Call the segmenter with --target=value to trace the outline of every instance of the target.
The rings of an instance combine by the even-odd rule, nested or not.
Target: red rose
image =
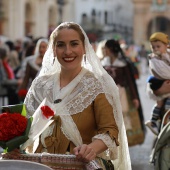
[[[43,114],[47,119],[51,116],[54,116],[54,113],[52,109],[48,106],[42,106],[41,109]]]
[[[21,136],[26,129],[27,125],[27,118],[23,116],[19,113],[4,113],[0,114],[0,141],[7,141],[14,138],[14,137]]]

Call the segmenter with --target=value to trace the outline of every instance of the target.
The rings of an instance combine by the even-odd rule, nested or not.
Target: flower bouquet
[[[20,148],[20,144],[21,145],[26,141],[28,140],[28,136],[31,125],[32,119],[32,117],[31,116],[28,120],[26,117],[26,109],[24,104],[19,104],[17,105],[12,105],[4,106],[2,107],[4,111],[4,112],[0,114],[0,146],[4,149],[4,153],[10,152],[11,151],[17,148]]]
[[[2,156],[3,159],[8,159],[23,160],[41,163],[50,167],[53,169],[58,169],[67,170],[71,169],[74,170],[85,170],[83,169],[91,170],[95,170],[99,168],[99,165],[94,161],[89,162],[91,163],[86,164],[81,161],[76,159],[75,155],[59,154],[39,153],[35,153],[36,148],[38,147],[39,141],[39,137],[46,128],[54,121],[52,118],[55,114],[55,107],[45,98],[36,110],[31,118],[32,122],[31,120],[28,128],[28,123],[25,131],[22,136],[16,137],[15,138],[10,140],[10,144],[14,145],[16,141],[16,139],[23,136],[23,140],[19,140],[20,144],[16,142],[16,144],[12,149],[10,145],[10,150],[19,146],[21,150],[23,150],[34,143],[33,148],[33,153],[26,153],[17,155],[16,154],[14,159],[14,157],[7,154]],[[13,108],[6,107],[8,108],[5,109],[12,111]],[[23,113],[25,113],[25,107],[23,104]],[[22,113],[22,111],[17,110],[17,112]],[[3,148],[7,148],[6,144]],[[1,143],[0,146],[2,146]],[[16,108],[15,111],[16,113]],[[29,118],[28,121],[29,123]],[[9,146],[8,149],[9,151]]]

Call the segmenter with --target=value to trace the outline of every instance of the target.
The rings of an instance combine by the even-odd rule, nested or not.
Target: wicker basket
[[[90,170],[94,170],[101,169],[96,162],[91,162],[87,164],[84,163],[80,161],[75,158],[75,155],[71,155],[53,154],[44,153],[40,154],[36,153],[37,154],[22,154],[17,157],[15,157],[16,160],[20,160],[36,162],[46,165],[50,167],[55,170]],[[15,158],[2,154],[2,159],[13,159]]]

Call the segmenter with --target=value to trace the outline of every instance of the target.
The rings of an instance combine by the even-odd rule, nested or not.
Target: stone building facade
[[[92,41],[95,41],[96,39],[109,38],[114,38],[114,37],[126,39],[128,41],[132,41],[133,25],[133,5],[131,0],[71,0],[0,0],[0,35],[4,35],[8,37],[13,40],[26,36],[31,35],[34,37],[44,36],[44,37],[48,36],[51,31],[60,23],[64,21],[73,21],[78,23],[82,25],[82,26],[88,34]]]
[[[56,25],[57,17],[57,5],[54,0],[0,0],[1,2],[1,9],[0,24],[1,22],[0,29],[0,34],[2,34],[8,37],[13,40],[32,34],[32,35],[36,35],[36,37],[41,36],[46,36],[48,33],[49,26]]]
[[[169,35],[170,35],[170,1],[168,0],[132,0],[134,5],[134,21],[133,25],[134,29],[133,34],[135,44],[139,44],[139,45],[148,41],[149,37],[152,33],[157,31],[161,31]]]

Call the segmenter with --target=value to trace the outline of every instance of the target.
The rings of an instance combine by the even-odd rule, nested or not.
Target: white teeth
[[[69,61],[74,60],[74,58],[64,58],[64,60]]]

